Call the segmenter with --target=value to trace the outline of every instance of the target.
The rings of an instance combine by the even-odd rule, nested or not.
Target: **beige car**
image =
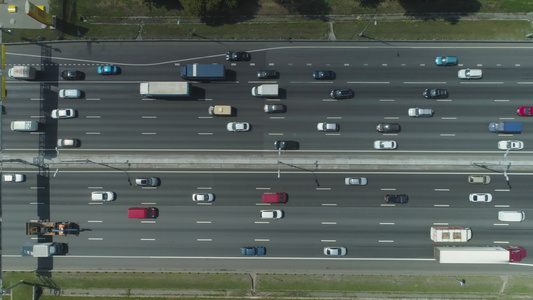
[[[490,176],[486,175],[471,175],[469,176],[468,177],[468,183],[473,184],[481,184],[486,185],[490,183],[491,181],[491,180]]]

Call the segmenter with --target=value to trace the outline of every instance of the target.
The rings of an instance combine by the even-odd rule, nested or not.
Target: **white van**
[[[525,218],[525,212],[523,211],[499,211],[498,213],[498,217],[499,221],[508,222],[522,222]]]
[[[60,99],[61,98],[73,98],[71,99],[80,98],[81,96],[81,91],[77,89],[61,89],[59,92]]]
[[[39,123],[36,121],[13,121],[11,124],[11,130],[14,131],[38,131]]]

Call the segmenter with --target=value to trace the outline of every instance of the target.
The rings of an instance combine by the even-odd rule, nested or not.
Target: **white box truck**
[[[36,69],[30,66],[14,66],[8,70],[8,76],[12,78],[18,79],[31,80],[35,79],[36,75]]]
[[[151,97],[155,98],[160,97],[186,97],[190,96],[190,82],[144,82],[140,84],[140,95],[144,97]]]
[[[466,242],[470,240],[472,236],[471,228],[459,227],[431,227],[430,234],[430,238],[435,242]]]
[[[253,96],[260,97],[277,97],[279,94],[279,88],[278,84],[262,84],[264,85],[257,86],[252,88],[251,92]]]
[[[29,243],[23,245],[21,251],[21,255],[27,257],[49,257],[53,255],[64,254],[65,249],[63,243]]]
[[[39,127],[39,123],[36,121],[15,121],[11,122],[11,130],[14,131],[38,131]]]
[[[524,248],[511,246],[512,247],[434,247],[434,256],[437,262],[442,263],[474,264],[494,264],[514,262],[519,262],[527,256],[527,252]]]

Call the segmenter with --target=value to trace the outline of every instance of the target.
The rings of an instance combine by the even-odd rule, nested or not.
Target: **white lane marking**
[[[270,203],[256,203],[256,206],[270,206]]]
[[[449,207],[449,205],[434,205],[434,207]]]
[[[385,207],[393,207],[397,205],[393,204],[390,204],[386,203],[384,204],[380,204],[380,206]]]
[[[155,119],[158,117],[156,116],[142,116],[142,119]]]
[[[393,120],[394,119],[395,120],[400,118],[398,117],[384,117],[384,119],[389,120]]]
[[[394,191],[397,189],[395,188],[381,188],[382,191]]]
[[[493,191],[498,192],[510,192],[510,189],[496,189]]]
[[[449,225],[449,223],[433,223],[433,225]]]
[[[496,99],[493,101],[498,102],[508,102],[511,100],[505,99]]]
[[[381,222],[378,224],[383,225],[395,225],[395,223],[393,222]]]
[[[390,82],[362,82],[354,81],[350,81],[346,83],[357,84],[390,84]]]
[[[210,242],[213,240],[211,239],[197,239],[198,242]]]
[[[452,102],[452,99],[437,99],[436,102]]]
[[[510,205],[494,205],[495,208],[506,208],[510,207]]]
[[[335,240],[321,240],[321,242],[334,243],[337,241]]]
[[[517,82],[517,84],[533,84],[533,82]]]
[[[332,189],[330,188],[316,188],[317,191],[327,190],[328,191]]]
[[[378,240],[379,243],[392,243],[395,241],[393,240]]]
[[[326,117],[326,119],[342,119],[342,117],[338,116],[340,117]]]
[[[98,98],[87,98],[84,100],[89,101],[99,101],[102,99]]]
[[[210,224],[213,222],[209,221],[196,221],[197,224]]]
[[[46,188],[41,186],[40,186],[38,187],[30,187],[30,189],[35,189],[42,190]]]
[[[139,240],[144,241],[155,241],[155,239],[153,238],[142,238]]]
[[[269,136],[281,136],[284,134],[282,133],[268,133]]]
[[[150,221],[144,220],[146,221],[141,221],[141,224],[154,224],[157,222],[155,221]]]
[[[88,187],[88,189],[103,189],[103,187],[99,186],[97,187]]]
[[[340,136],[340,133],[327,133],[324,135],[329,136]]]
[[[271,188],[269,187],[257,187],[256,190],[271,190]]]
[[[30,205],[41,205],[45,203],[42,202],[30,202]]]
[[[453,137],[456,135],[454,134],[440,134],[440,136],[446,137],[450,136],[448,137]]]
[[[154,202],[152,203],[143,202],[140,204],[145,205],[155,205],[158,204]]]
[[[492,243],[499,244],[509,244],[509,241],[495,241]]]
[[[434,191],[450,191],[450,189],[434,189]]]
[[[398,134],[396,133],[383,133],[383,136],[398,136]]]
[[[337,206],[337,204],[326,203],[324,203],[320,205],[324,206]]]
[[[509,224],[499,223],[495,223],[492,225],[497,226],[509,226]]]
[[[441,84],[447,84],[447,82],[404,82],[404,84],[425,84],[429,85],[436,84],[434,85]]]
[[[90,223],[103,223],[103,221],[99,220],[90,220],[86,222]]]
[[[512,117],[502,117],[498,119],[502,120],[513,120],[516,118]]]
[[[265,221],[256,221],[253,223],[258,224],[268,224],[271,222]]]
[[[270,117],[270,119],[285,119],[285,117]]]
[[[269,239],[256,239],[253,241],[260,242],[268,242],[271,240]]]
[[[504,82],[460,82],[460,84],[469,84],[473,85],[477,84],[482,85],[498,84],[504,84]]]
[[[157,99],[147,98],[143,98],[140,100],[145,101],[154,101]]]
[[[86,116],[87,119],[99,119],[102,117],[100,116]]]
[[[289,83],[294,84],[331,84],[334,82],[330,81],[301,81],[303,82],[297,81],[292,81]]]
[[[99,241],[103,240],[103,238],[88,238],[88,240]]]
[[[213,135],[213,133],[204,133],[200,132],[200,133],[197,134],[199,135]]]
[[[45,99],[41,98],[30,98],[31,101],[42,101]]]
[[[141,189],[146,190],[155,190],[158,188],[156,187],[143,187],[145,186],[141,187]]]
[[[100,132],[86,132],[87,135],[100,135]]]
[[[379,99],[380,102],[393,102],[396,100],[392,99]]]
[[[157,133],[153,132],[143,132],[140,134],[145,135],[157,135]]]
[[[197,187],[198,190],[212,190],[212,187]]]
[[[456,117],[443,117],[440,119],[445,120],[455,120],[458,118]]]
[[[210,206],[214,204],[211,202],[197,202],[197,204],[196,202],[197,206]]]
[[[105,203],[101,202],[90,202],[87,204],[92,205],[102,205]]]
[[[335,225],[338,223],[336,222],[321,222],[322,225]]]
[[[200,116],[197,118],[202,119],[213,119],[213,117],[211,116]]]

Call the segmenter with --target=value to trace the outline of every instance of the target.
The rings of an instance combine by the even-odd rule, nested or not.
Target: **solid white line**
[[[495,226],[509,226],[509,224],[497,223],[492,224]]]
[[[260,242],[268,242],[271,240],[269,239],[256,239],[253,241]]]
[[[336,222],[321,222],[322,225],[335,225],[338,223]]]
[[[328,191],[332,189],[330,188],[316,188],[317,191],[324,190],[328,190]]]
[[[517,84],[533,84],[533,82],[517,82]]]
[[[210,224],[213,222],[209,221],[196,221],[197,224]]]
[[[434,207],[449,207],[449,205],[434,205]]]
[[[334,243],[337,241],[335,240],[321,240],[321,242]]]
[[[450,189],[433,189],[436,191],[450,191]]]

